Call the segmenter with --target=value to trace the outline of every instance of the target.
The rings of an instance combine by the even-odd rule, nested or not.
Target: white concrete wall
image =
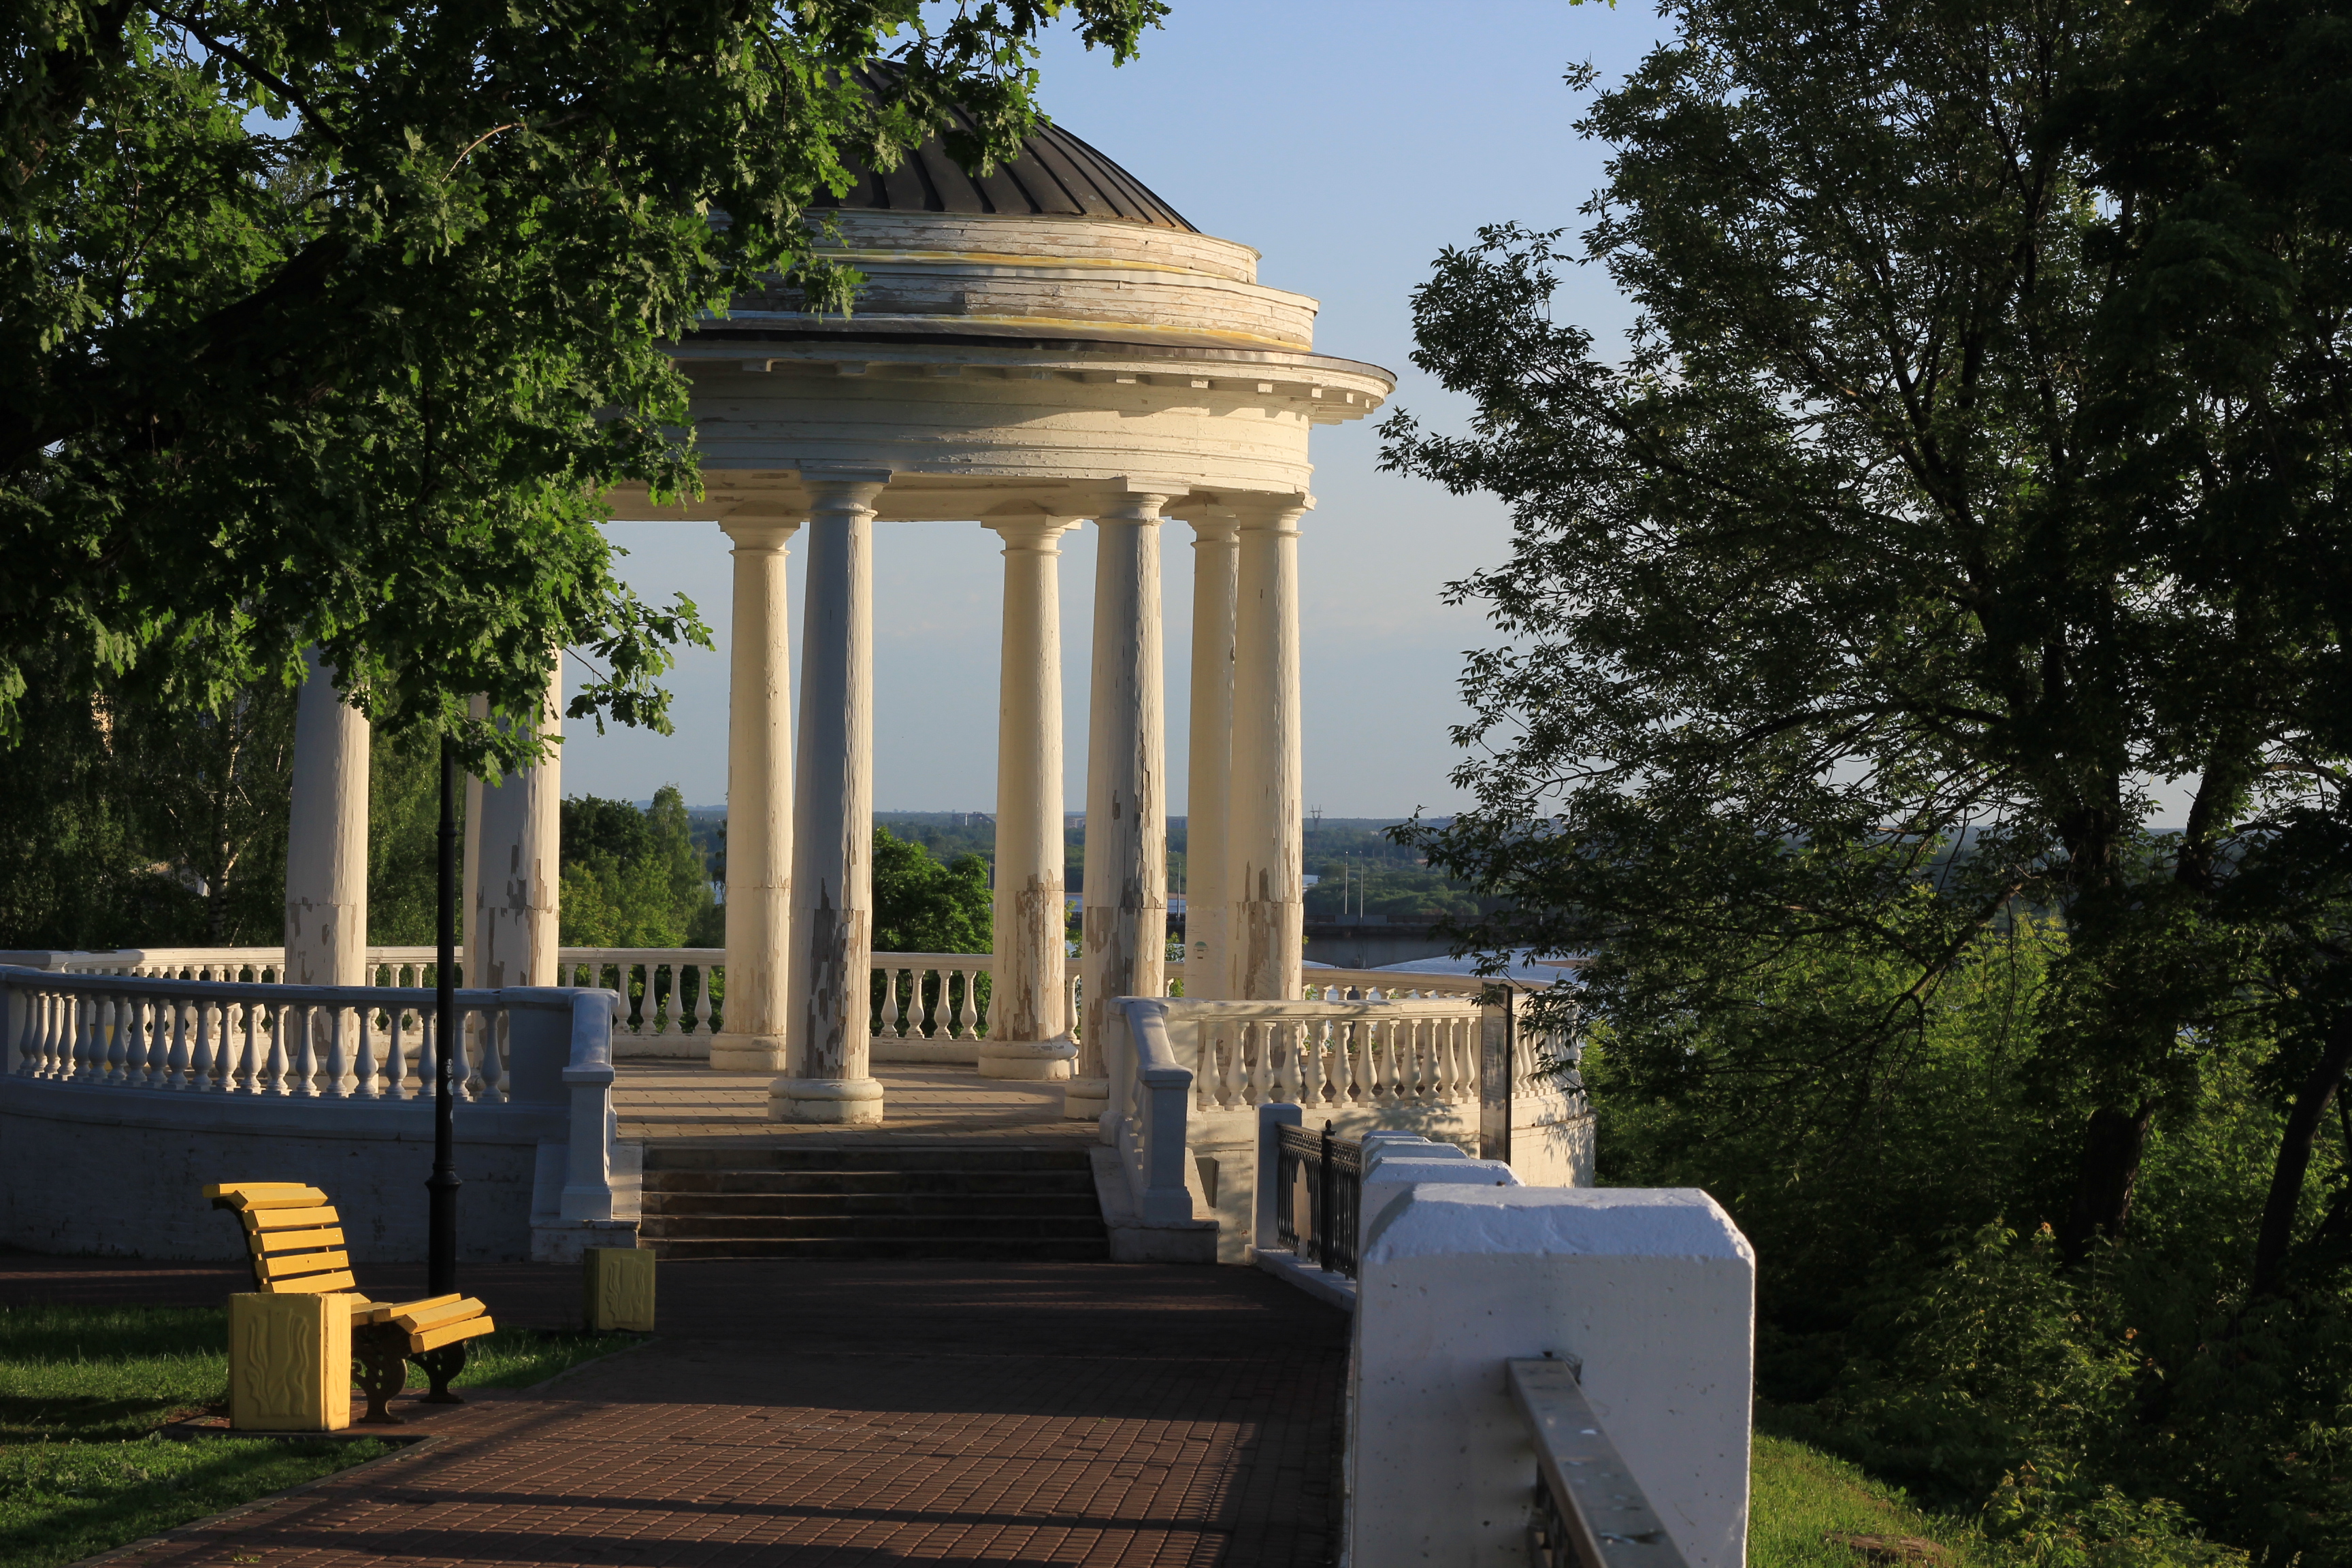
[[[424,1259],[426,1217],[425,1182],[434,1160],[431,1103],[308,1102],[11,1079],[0,1079],[0,1241],[37,1252],[215,1259],[242,1257],[242,1235],[231,1217],[212,1209],[200,1192],[205,1183],[260,1180],[309,1182],[327,1191],[341,1211],[350,1252],[359,1263]],[[461,1104],[457,1111],[460,1258],[468,1261],[526,1260],[531,1254],[530,1221],[541,1143],[561,1150],[569,1138],[564,1106]]]
[[[1360,1264],[1349,1404],[1349,1549],[1352,1568],[1521,1568],[1536,1463],[1525,1420],[1509,1394],[1504,1363],[1551,1355],[1580,1360],[1582,1391],[1692,1568],[1741,1568],[1745,1562],[1752,1371],[1753,1253],[1726,1213],[1701,1191],[1419,1184],[1396,1192],[1371,1219]]]

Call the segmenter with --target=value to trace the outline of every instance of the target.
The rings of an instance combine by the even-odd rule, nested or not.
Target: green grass
[[[1828,1541],[1830,1535],[1925,1539],[1947,1549],[1954,1568],[1989,1568],[2001,1561],[1969,1525],[1911,1507],[1899,1489],[1874,1482],[1857,1468],[1797,1442],[1759,1432],[1753,1439],[1749,1568],[1853,1568],[1871,1560],[1854,1547]]]
[[[226,1395],[226,1308],[115,1308],[50,1306],[0,1308],[0,1568],[44,1568],[99,1552],[395,1450],[383,1442],[209,1437],[184,1442],[163,1440],[154,1429],[175,1418],[217,1407]],[[586,1361],[639,1342],[636,1336],[508,1329],[473,1342],[458,1387],[527,1387]],[[412,1367],[411,1386],[425,1383]]]
[[[22,1443],[0,1446],[0,1563],[8,1568],[47,1568],[103,1552],[395,1450],[381,1441],[217,1438],[179,1442],[153,1436],[136,1441]]]

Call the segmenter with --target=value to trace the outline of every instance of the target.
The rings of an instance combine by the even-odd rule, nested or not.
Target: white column
[[[1242,514],[1238,548],[1232,769],[1229,811],[1228,886],[1233,957],[1229,997],[1244,1000],[1290,1000],[1300,994],[1303,937],[1302,763],[1296,523],[1308,507],[1305,500],[1253,510]]]
[[[787,1068],[784,1016],[793,842],[787,557],[789,542],[801,525],[799,519],[736,519],[721,525],[733,542],[726,868],[724,1030],[712,1038],[710,1066],[715,1070],[779,1074]]]
[[[1118,997],[1161,995],[1165,987],[1165,782],[1159,524],[1164,495],[1138,494],[1097,519],[1099,532],[1094,615],[1083,905],[1082,998],[1084,1020],[1076,1072],[1065,1097],[1065,1116],[1094,1120],[1108,1109],[1105,1047],[1108,1004]]]
[[[561,750],[551,750],[539,764],[508,773],[498,784],[480,789],[479,871],[473,880],[476,900],[467,922],[467,978],[485,987],[555,985],[559,933]],[[542,737],[561,738],[560,700],[561,652],[551,661],[538,728]]]
[[[983,521],[1003,539],[1004,566],[990,1026],[978,1060],[982,1077],[1023,1079],[1067,1079],[1076,1052],[1066,1016],[1061,656],[1058,574],[1059,538],[1076,520],[1036,516]]]
[[[1228,802],[1233,738],[1237,525],[1228,513],[1192,521],[1195,551],[1188,760],[1185,995],[1191,999],[1223,999],[1227,994],[1232,957],[1228,934]]]
[[[803,475],[811,500],[791,889],[791,946],[786,1011],[787,1068],[770,1088],[770,1118],[793,1122],[873,1123],[883,1120],[883,1088],[869,1075],[872,816],[872,503],[889,476]]]
[[[295,984],[351,985],[365,984],[371,734],[367,719],[341,700],[333,683],[333,672],[312,648],[304,655],[309,672],[298,698],[287,864],[285,981]]]

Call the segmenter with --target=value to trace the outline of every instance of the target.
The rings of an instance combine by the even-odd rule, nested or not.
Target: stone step
[[[742,1142],[699,1144],[658,1141],[645,1145],[644,1168],[646,1173],[687,1172],[892,1171],[1089,1171],[1089,1153],[1084,1144],[1004,1147],[947,1143],[907,1144],[794,1144],[746,1147]]]
[[[891,1239],[859,1237],[824,1238],[721,1238],[682,1240],[647,1239],[646,1245],[662,1258],[677,1259],[772,1258],[851,1260],[1105,1261],[1108,1247],[1102,1239],[1003,1238],[980,1240],[951,1237]]]
[[[973,1239],[1003,1238],[1092,1239],[1101,1246],[1107,1239],[1100,1215],[1011,1215],[997,1214],[942,1215],[646,1215],[641,1235],[656,1240],[743,1238],[808,1239],[866,1237],[876,1239]]]
[[[723,1194],[755,1196],[802,1194],[1065,1194],[1090,1196],[1094,1190],[1090,1170],[941,1170],[908,1171],[870,1170],[841,1171],[647,1171],[643,1184],[646,1195]]]
[[[643,1206],[646,1216],[684,1217],[892,1215],[959,1215],[981,1212],[1006,1215],[1073,1215],[1099,1217],[1099,1202],[1092,1192],[1032,1193],[993,1191],[981,1200],[958,1193],[918,1192],[787,1193],[712,1194],[647,1193]]]

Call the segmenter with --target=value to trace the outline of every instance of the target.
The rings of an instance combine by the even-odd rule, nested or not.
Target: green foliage
[[[1751,1493],[1748,1561],[1752,1568],[1856,1568],[1863,1558],[1840,1538],[1864,1537],[1887,1541],[1923,1540],[1945,1550],[1953,1563],[1989,1566],[2000,1561],[1965,1521],[1919,1510],[1903,1491],[1868,1476],[1855,1467],[1802,1443],[1766,1431],[1772,1413],[1761,1410],[1751,1451]]]
[[[936,129],[974,167],[1007,154],[1034,123],[1035,34],[1059,14],[1123,59],[1163,9],[1155,0],[1053,0],[940,12],[915,0],[679,8],[582,0],[534,5],[384,1],[334,11],[238,0],[193,12],[155,4],[26,0],[0,22],[0,540],[16,588],[0,612],[0,736],[19,736],[36,649],[66,648],[83,682],[134,679],[155,700],[215,710],[234,691],[293,679],[301,647],[315,642],[382,732],[448,728],[509,766],[530,754],[550,647],[586,645],[604,671],[572,710],[664,726],[659,676],[677,640],[708,641],[690,604],[647,607],[622,584],[596,525],[616,487],[674,495],[696,484],[683,380],[662,348],[778,273],[820,309],[846,310],[858,279],[814,258],[808,203],[846,186],[844,148],[888,166]],[[525,721],[511,730],[463,718],[472,693]],[[885,52],[892,64],[870,93],[852,73]]]
[[[2155,0],[2153,5],[1675,0],[1674,34],[1579,122],[1611,155],[1581,237],[1504,226],[1444,256],[1416,299],[1417,363],[1477,407],[1458,437],[1391,417],[1387,462],[1512,507],[1513,556],[1453,588],[1488,609],[1505,644],[1470,660],[1461,782],[1477,809],[1400,836],[1496,905],[1465,941],[1591,957],[1558,1014],[1583,1010],[1611,1179],[1706,1185],[1758,1241],[1767,1386],[1811,1408],[1840,1446],[1941,1495],[1979,1501],[2005,1484],[2014,1539],[2047,1562],[2196,1559],[2184,1518],[2274,1563],[2352,1563],[2344,1327],[2352,1312],[2352,1129],[2335,1113],[2352,1048],[2352,727],[2342,648],[2351,584],[2352,210],[2342,178],[2352,100],[2352,17],[2340,0]],[[1622,346],[1554,317],[1557,279],[1569,265],[1604,267],[1638,311]],[[2153,780],[2187,790],[2178,822],[2158,818]]]
[[[919,845],[896,837],[887,827],[877,826],[874,838],[872,947],[878,952],[977,953],[990,952],[992,945],[992,900],[987,862],[975,853],[964,853],[944,866]]]
[[[711,889],[709,870],[677,785],[658,789],[650,808],[641,812],[630,803],[586,796],[566,798],[562,805],[562,869],[560,894],[561,940],[564,945],[617,947],[718,946],[724,942]]]

